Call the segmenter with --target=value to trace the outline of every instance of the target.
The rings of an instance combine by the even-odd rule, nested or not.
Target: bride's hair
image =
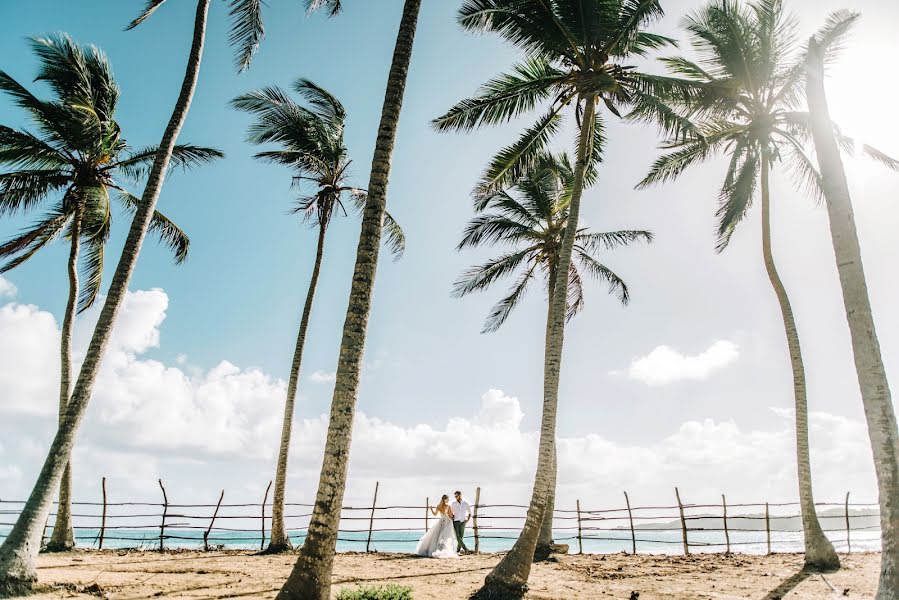
[[[446,504],[448,500],[448,495],[444,494],[441,498],[441,502],[440,500],[441,505]]]

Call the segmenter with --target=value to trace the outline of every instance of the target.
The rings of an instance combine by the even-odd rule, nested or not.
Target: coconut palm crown
[[[76,213],[82,215],[78,228],[86,253],[82,263],[83,281],[78,310],[84,310],[93,304],[99,293],[104,262],[103,255],[112,224],[111,195],[127,213],[133,213],[140,201],[123,186],[144,176],[156,153],[156,148],[132,149],[124,140],[114,115],[119,95],[107,58],[99,49],[92,47],[85,51],[66,35],[33,39],[30,45],[41,61],[36,80],[47,82],[55,96],[54,100],[40,100],[4,71],[0,71],[0,89],[31,117],[38,133],[0,125],[0,165],[11,169],[0,174],[0,216],[27,213],[50,201],[51,205],[43,218],[0,247],[0,274],[17,267],[59,236],[70,237]],[[174,253],[176,262],[186,260],[190,240],[173,222],[156,211],[151,228]],[[172,165],[187,168],[224,156],[217,150],[189,145],[175,146]]]
[[[481,213],[468,224],[457,249],[493,244],[509,248],[508,252],[466,271],[455,283],[453,294],[458,297],[486,289],[501,279],[518,274],[507,294],[490,311],[483,332],[491,332],[499,329],[524,296],[531,283],[542,274],[548,292],[556,278],[556,268],[568,217],[568,210],[574,175],[569,158],[563,154],[559,156],[547,155],[538,160],[536,169],[521,180],[510,190],[501,190],[476,200],[475,209]],[[574,259],[569,269],[567,320],[571,318],[584,307],[583,274],[607,283],[609,290],[625,305],[629,300],[629,291],[625,282],[614,272],[595,257],[597,250],[609,250],[639,241],[652,242],[652,232],[629,230],[595,233],[582,226],[577,232],[574,247]]]

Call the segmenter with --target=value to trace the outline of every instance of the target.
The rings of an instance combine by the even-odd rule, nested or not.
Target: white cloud
[[[17,295],[17,288],[13,283],[1,276],[0,277],[0,298],[11,298]]]
[[[243,369],[225,360],[207,371],[186,370],[142,356],[158,344],[169,300],[161,289],[128,294],[75,450],[76,493],[82,498],[95,498],[100,477],[106,476],[117,500],[157,497],[156,478],[164,478],[171,498],[194,501],[215,495],[223,486],[229,499],[258,501],[273,473],[286,383],[257,369]],[[577,497],[587,506],[618,506],[625,488],[635,502],[645,504],[669,500],[676,484],[689,502],[714,501],[724,491],[733,502],[795,499],[794,432],[787,417],[771,431],[745,431],[735,421],[692,420],[672,427],[671,434],[641,446],[595,434],[558,438],[560,507],[571,505]],[[537,432],[523,429],[524,413],[520,399],[493,388],[482,395],[479,409],[470,415],[436,415],[431,423],[401,425],[361,412],[356,415],[346,503],[369,502],[374,481],[380,481],[383,501],[404,505],[459,488],[470,494],[479,485],[487,502],[527,502],[536,463]],[[0,482],[7,497],[26,495],[52,436],[58,380],[58,327],[52,316],[36,307],[10,303],[0,308],[0,432]],[[849,486],[860,499],[875,498],[871,458],[864,423],[833,415],[813,412],[810,419],[816,493],[822,501],[841,497]],[[313,418],[295,419],[288,491],[291,501],[308,501],[315,492],[327,426],[326,414]],[[75,344],[83,348],[92,315],[87,314]]]
[[[321,370],[317,370],[308,376],[309,381],[316,383],[334,383],[336,380],[336,372],[328,372]]]
[[[696,355],[686,355],[666,345],[658,346],[647,355],[635,358],[628,369],[628,378],[644,382],[649,386],[658,386],[685,380],[704,380],[712,374],[736,361],[739,356],[739,347],[731,341],[721,340],[715,342],[706,350]]]

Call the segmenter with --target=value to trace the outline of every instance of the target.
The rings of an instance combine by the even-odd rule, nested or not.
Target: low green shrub
[[[337,600],[412,600],[412,588],[405,586],[391,584],[386,586],[373,586],[371,587],[363,586],[355,588],[343,588],[339,590]]]

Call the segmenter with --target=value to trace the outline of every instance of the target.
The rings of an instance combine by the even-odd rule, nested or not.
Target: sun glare
[[[844,133],[855,139],[857,144],[869,144],[894,156],[899,154],[899,122],[889,116],[895,111],[896,100],[899,95],[899,81],[882,70],[882,58],[889,49],[865,44],[864,39],[854,38],[843,51],[835,64],[828,69],[827,86],[828,100],[832,118],[836,121]]]

